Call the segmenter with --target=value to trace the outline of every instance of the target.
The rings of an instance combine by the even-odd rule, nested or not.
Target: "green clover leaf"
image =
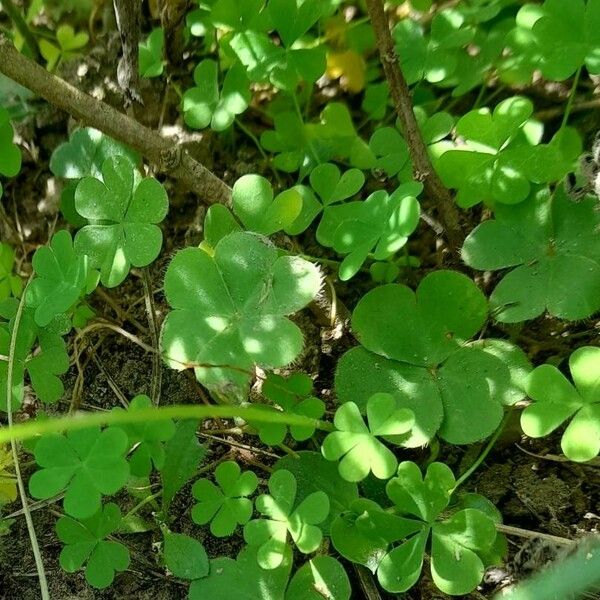
[[[63,396],[64,388],[59,376],[68,370],[70,362],[65,343],[61,336],[54,332],[51,326],[42,329],[36,324],[33,311],[27,308],[23,313],[17,337],[13,375],[13,385],[12,408],[17,409],[21,404],[23,393],[23,379],[27,371],[33,390],[41,401],[47,403],[55,402]],[[8,324],[0,324],[0,354],[8,356],[14,324],[12,317]],[[0,386],[6,389],[8,366],[7,361],[0,361]],[[0,409],[6,411],[6,394],[1,394]],[[40,349],[34,353],[33,349]]]
[[[291,550],[288,545],[284,551],[283,559],[277,568],[268,570],[263,569],[257,562],[258,546],[246,546],[239,553],[236,560],[225,556],[210,560],[210,570],[207,576],[193,581],[190,587],[189,594],[189,600],[204,600],[208,597],[212,600],[229,600],[233,597],[237,600],[254,600],[266,598],[273,600],[284,600],[284,595],[292,567],[293,559]]]
[[[92,267],[99,268],[102,282],[106,287],[115,287],[125,279],[131,266],[140,267],[147,266],[157,258],[162,245],[162,233],[158,225],[168,213],[168,199],[164,187],[152,177],[142,178],[125,157],[117,156],[106,160],[102,167],[102,181],[93,177],[85,177],[79,182],[75,194],[75,205],[78,213],[91,222],[76,233],[75,248],[78,253],[88,255]]]
[[[50,162],[50,169],[55,176],[67,179],[80,179],[84,177],[91,177],[100,178],[102,174],[101,168],[108,158],[119,156],[128,159],[133,167],[137,164],[138,160],[137,154],[101,132],[92,128],[82,128],[73,130],[68,141],[59,145],[52,154]]]
[[[210,19],[213,25],[216,27],[233,31],[243,31],[254,30],[259,31],[263,29],[265,17],[264,4],[264,0],[217,0],[212,7],[210,14]]]
[[[286,256],[278,257],[277,250],[262,237],[248,233],[233,233],[218,241],[212,257],[201,249],[189,248],[177,253],[168,268],[165,278],[165,291],[167,299],[173,309],[167,316],[162,326],[161,347],[166,360],[173,368],[180,369],[193,366],[199,381],[206,385],[223,385],[227,383],[245,387],[251,376],[245,372],[257,365],[267,368],[275,368],[287,365],[297,357],[303,346],[302,331],[286,317],[307,305],[319,291],[322,278],[317,267],[297,257]]]
[[[425,36],[423,29],[417,22],[411,19],[403,19],[394,27],[393,34],[396,49],[400,58],[401,67],[409,85],[418,82],[424,78],[431,83],[441,83],[453,75],[457,66],[458,56],[462,53],[462,49],[470,43],[474,35],[475,29],[467,23],[464,17],[458,10],[448,9],[436,13],[431,23],[431,29],[429,37]]]
[[[441,463],[431,463],[423,479],[419,468],[415,463],[407,461],[398,466],[398,476],[387,482],[386,493],[395,505],[397,523],[394,527],[389,515],[378,511],[368,512],[358,519],[357,526],[365,533],[373,529],[387,532],[390,543],[402,540],[400,544],[389,551],[379,564],[377,572],[379,582],[386,591],[393,593],[404,592],[415,584],[421,573],[427,542],[431,534],[431,575],[437,587],[443,592],[453,595],[469,594],[481,581],[486,565],[483,559],[496,542],[497,535],[494,519],[485,512],[476,508],[466,508],[453,513],[449,518],[442,519],[441,514],[448,505],[455,483],[454,476],[448,467]]]
[[[364,201],[332,206],[328,207],[317,232],[317,238],[321,244],[333,247],[337,253],[347,255],[340,265],[339,274],[341,280],[346,281],[352,278],[360,269],[372,252],[374,260],[386,260],[406,244],[408,237],[416,228],[419,221],[420,207],[416,198],[422,190],[422,184],[415,182],[400,185],[391,195],[382,189],[373,193]]]
[[[497,206],[494,219],[486,221],[475,228],[467,238],[462,249],[462,258],[471,267],[484,270],[512,269],[504,276],[491,295],[489,303],[498,321],[512,323],[535,318],[547,311],[552,315],[563,319],[574,320],[588,317],[600,308],[600,238],[596,229],[600,224],[600,214],[595,210],[596,200],[591,197],[575,204],[569,197],[561,184],[551,195],[544,189],[519,205],[510,207]]]
[[[316,419],[320,419],[325,412],[325,404],[313,395],[313,383],[311,378],[303,373],[295,373],[286,378],[275,374],[269,373],[263,385],[262,390],[263,395],[285,413],[301,415]],[[283,442],[288,432],[288,426],[283,424],[267,423],[252,423],[259,431],[259,436],[262,442],[269,445],[277,445]],[[315,427],[293,425],[289,427],[289,431],[295,441],[304,441],[312,437],[315,431]],[[276,410],[273,406],[265,406],[265,408]]]
[[[503,101],[495,107],[493,113],[484,108],[469,112],[458,120],[455,129],[456,135],[465,141],[456,149],[449,149],[438,158],[436,166],[441,178],[447,186],[458,189],[456,200],[460,207],[468,208],[480,202],[515,204],[523,201],[529,194],[531,187],[524,164],[531,158],[534,146],[527,141],[524,131],[533,112],[533,105],[529,99],[517,96]]]
[[[148,421],[124,424],[119,426],[127,435],[129,447],[134,449],[129,458],[131,474],[137,477],[149,477],[153,465],[158,470],[162,469],[165,459],[165,451],[163,442],[170,440],[175,432],[175,426],[172,420],[163,420],[159,421]],[[145,395],[138,395],[131,400],[128,411],[134,411],[153,407],[151,399]],[[121,407],[115,407],[113,412],[125,412]]]
[[[199,501],[192,509],[192,518],[195,523],[202,525],[210,522],[210,532],[217,537],[227,537],[233,534],[238,525],[244,525],[251,519],[253,508],[253,501],[247,497],[254,493],[258,485],[258,477],[251,471],[241,472],[239,465],[233,461],[227,461],[219,465],[215,470],[215,479],[218,486],[207,479],[200,479],[193,485],[192,492],[195,498]]]
[[[139,73],[142,77],[149,78],[159,77],[163,73],[164,67],[163,61],[164,39],[164,32],[162,28],[154,28],[144,42],[139,42]]]
[[[395,473],[398,463],[396,457],[390,449],[377,438],[384,436],[402,436],[410,430],[414,423],[414,414],[410,409],[398,408],[394,396],[386,393],[372,395],[367,402],[368,428],[361,415],[358,406],[352,402],[347,402],[337,409],[334,419],[334,425],[338,431],[328,434],[322,445],[322,455],[330,461],[341,460],[338,467],[341,476],[349,482],[363,481],[371,471],[378,479],[388,479]]]
[[[561,81],[571,76],[578,68],[585,65],[590,74],[600,74],[600,55],[598,51],[600,44],[600,2],[596,0],[575,0],[566,3],[559,0],[545,0],[538,18],[531,27],[531,33],[541,58],[537,66],[545,77],[552,80]]]
[[[269,235],[286,228],[294,222],[302,210],[303,202],[302,196],[297,189],[293,188],[283,191],[274,197],[272,186],[266,178],[258,175],[249,174],[239,178],[233,186],[232,199],[234,212],[247,229],[265,235]]]
[[[322,540],[322,530],[316,526],[327,518],[330,508],[329,498],[326,493],[320,491],[310,494],[296,506],[297,481],[293,474],[283,469],[273,473],[269,480],[269,494],[262,494],[256,501],[256,509],[268,518],[251,520],[244,526],[244,540],[252,546],[258,546],[257,557],[258,564],[265,569],[274,569],[280,566],[284,559],[288,546],[287,539],[289,533],[297,548],[304,554],[314,552],[319,546]]]
[[[4,300],[10,296],[17,297],[21,295],[23,284],[22,280],[18,275],[14,274],[15,260],[15,251],[7,244],[0,241],[0,301]]]
[[[528,394],[535,401],[522,412],[521,425],[526,435],[536,438],[546,436],[568,420],[570,421],[562,436],[561,443],[562,450],[569,460],[583,462],[591,460],[600,453],[600,348],[588,346],[579,348],[570,355],[569,364],[573,385],[555,366],[547,364],[539,366],[529,375],[527,386]]]
[[[120,428],[112,427],[102,430],[98,427],[70,431],[65,435],[44,435],[36,444],[34,453],[36,462],[41,468],[32,475],[29,481],[29,489],[32,496],[38,499],[46,499],[66,490],[63,504],[65,512],[69,515],[79,519],[91,518],[100,508],[102,495],[112,495],[125,485],[129,477],[129,467],[124,455],[129,448],[127,435]]]
[[[68,60],[77,56],[80,52],[87,44],[89,40],[88,34],[82,31],[76,33],[71,25],[65,24],[58,27],[56,31],[56,39],[57,45],[45,39],[40,39],[39,44],[40,53],[46,61],[48,70],[52,72],[59,62]]]
[[[12,177],[18,174],[21,168],[21,153],[17,145],[13,142],[14,134],[10,120],[8,111],[0,106],[0,174],[8,177]],[[0,198],[2,195],[2,187],[0,184]]]
[[[80,298],[86,290],[88,271],[88,261],[87,257],[75,253],[70,233],[65,230],[61,230],[54,235],[48,245],[40,247],[33,256],[32,264],[36,276],[27,287],[26,294],[26,302],[28,307],[35,309],[35,322],[41,327],[45,327],[57,316],[67,312]]]
[[[249,84],[243,66],[239,64],[235,65],[228,70],[224,78],[221,90],[219,93],[218,72],[218,65],[213,59],[206,59],[199,63],[194,71],[194,79],[196,86],[186,91],[183,97],[182,105],[186,124],[195,129],[202,129],[209,126],[216,131],[222,131],[231,126],[236,116],[244,112],[248,106],[250,99]]]
[[[323,212],[327,207],[341,202],[357,194],[364,185],[365,179],[363,172],[355,167],[341,173],[338,167],[331,163],[324,163],[319,165],[311,171],[310,178],[311,187],[314,192],[304,193],[301,212],[291,225],[285,228],[286,234],[297,235],[306,230],[317,216]],[[299,188],[309,189],[304,186],[295,186]]]
[[[56,524],[56,530],[59,538],[65,545],[61,551],[59,561],[62,569],[69,573],[73,573],[81,569],[86,563],[85,574],[86,581],[93,587],[97,589],[103,589],[111,585],[114,579],[115,573],[124,571],[129,567],[130,557],[128,549],[119,542],[105,539],[118,530],[121,523],[121,513],[119,507],[113,503],[108,503],[94,515],[87,519],[76,520],[67,516],[61,517]]]
[[[296,571],[291,580],[285,594],[285,600],[320,600],[324,598],[331,600],[350,600],[352,592],[351,584],[347,574],[341,563],[331,556],[321,555],[309,560]]]
[[[509,369],[503,360],[467,341],[480,330],[487,318],[487,300],[476,285],[465,275],[452,271],[441,270],[426,275],[415,292],[402,284],[390,284],[374,288],[360,300],[353,313],[352,327],[362,346],[350,350],[339,361],[335,378],[337,395],[341,402],[353,401],[365,412],[368,397],[377,392],[393,393],[399,408],[410,408],[415,413],[415,424],[409,437],[401,444],[411,448],[428,442],[436,433],[452,444],[467,444],[486,438],[498,427],[503,413],[502,405],[514,402],[514,390]]]

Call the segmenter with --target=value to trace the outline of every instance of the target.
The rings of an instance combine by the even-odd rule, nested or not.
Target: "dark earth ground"
[[[480,589],[467,598],[491,598],[502,585],[529,575],[566,550],[536,538],[536,532],[574,539],[589,531],[598,531],[600,519],[600,463],[581,465],[560,461],[560,435],[537,441],[521,439],[516,416],[515,428],[509,426],[488,458],[464,488],[484,494],[501,510],[506,524],[530,531],[531,538],[509,537],[510,555],[505,569],[492,572]],[[68,130],[75,125],[65,114],[34,100],[28,105],[36,110],[17,127],[24,156],[24,168],[17,178],[5,183],[5,194],[0,207],[0,238],[14,245],[27,266],[37,245],[46,243],[55,228],[62,225],[58,214],[59,183],[53,180],[47,164],[52,150],[67,137]],[[125,537],[132,554],[131,570],[117,576],[114,585],[104,592],[89,588],[82,574],[65,574],[58,565],[60,546],[54,532],[58,504],[34,509],[33,518],[45,562],[52,600],[122,599],[127,600],[166,600],[186,598],[187,587],[165,576],[152,547],[161,535],[154,531]],[[151,392],[153,357],[115,332],[104,330],[90,334],[83,352],[84,383],[80,399],[82,408],[106,409],[119,404],[118,394],[130,398],[137,394]],[[490,326],[487,333],[505,337],[512,333],[536,363],[563,358],[577,345],[598,344],[599,322],[592,320],[569,325],[545,317],[527,324],[521,331],[500,330]],[[204,209],[196,199],[167,181],[171,208],[163,227],[166,249],[149,271],[158,317],[167,310],[160,288],[166,266],[175,249],[200,242]],[[37,578],[24,519],[17,515],[9,533],[0,540],[0,598],[4,600],[33,600],[39,598]],[[190,142],[200,159],[230,184],[246,172],[270,173],[251,142],[237,131],[232,138],[194,137]],[[308,310],[297,318],[305,332],[307,347],[294,369],[304,370],[315,378],[315,388],[333,409],[333,372],[337,359],[353,342],[348,335],[332,344],[325,330],[316,325]],[[142,280],[138,272],[117,289],[91,299],[97,315],[110,320],[151,344]],[[109,68],[117,63],[113,39],[107,44],[97,43],[82,63],[76,61],[63,67],[61,75],[82,89],[101,91],[106,101],[121,106]],[[179,493],[171,509],[173,531],[192,534],[203,542],[210,557],[236,554],[242,544],[241,534],[225,540],[213,539],[205,528],[193,525],[189,513],[192,501],[188,486]],[[223,442],[201,439],[208,449],[205,465],[228,454],[256,471],[263,480],[267,474],[260,466],[274,461],[253,437],[222,436]],[[421,259],[423,268],[405,274],[403,281],[412,286],[430,269],[443,266],[461,268],[438,248],[434,234],[423,223],[410,244],[410,252]],[[169,90],[165,95],[163,81],[147,84],[144,108],[135,115],[149,126],[178,122],[177,96]],[[162,404],[202,402],[200,388],[188,375],[162,368]],[[442,447],[438,456],[458,473],[468,468],[481,448]],[[336,285],[337,294],[351,308],[370,283],[368,276],[358,277],[350,284]],[[393,597],[417,600],[444,598],[424,576],[411,592]],[[63,399],[48,412],[65,412],[71,403],[78,373],[74,365],[64,378],[66,391]],[[43,407],[29,395],[18,421],[35,415]],[[250,110],[245,122],[259,132],[265,125],[259,112]],[[587,134],[598,128],[597,119],[582,115],[579,126]],[[323,255],[323,250],[307,237],[301,241],[307,253]],[[346,563],[357,599],[364,597],[352,566]],[[464,215],[467,232],[477,223],[481,215],[471,212]],[[31,456],[24,453],[21,459],[26,475],[33,469]],[[560,98],[560,89],[549,94],[536,90],[551,107],[553,94]],[[130,509],[137,501],[123,494],[122,511]],[[427,451],[402,454],[402,458],[426,459]],[[494,280],[479,282],[488,290],[493,288]],[[252,451],[229,443],[251,445]],[[17,501],[10,508],[18,512]],[[189,68],[182,77],[189,77]]]

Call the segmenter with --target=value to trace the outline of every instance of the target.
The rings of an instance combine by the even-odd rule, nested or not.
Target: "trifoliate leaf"
[[[405,245],[409,236],[416,228],[419,221],[420,207],[416,198],[422,190],[422,184],[414,182],[400,185],[392,194],[379,190],[370,195],[365,201],[330,207],[326,208],[326,217],[335,223],[336,217],[340,220],[337,226],[327,226],[324,218],[316,237],[327,246],[329,241],[337,253],[347,255],[340,266],[340,278],[345,281],[353,277],[358,272],[371,252],[376,260],[385,260]],[[333,239],[329,240],[328,227],[333,231]]]
[[[278,407],[264,406],[276,410],[280,410],[286,413],[306,416],[315,419],[320,419],[325,412],[325,405],[323,401],[312,395],[313,385],[311,378],[303,373],[295,373],[287,378],[270,373],[263,385],[262,394]],[[263,443],[270,445],[276,445],[283,442],[288,432],[288,425],[273,423],[251,423],[254,427],[258,429],[260,438]],[[315,427],[293,425],[289,427],[289,432],[296,441],[304,441],[312,437],[315,431]]]
[[[40,39],[39,44],[40,52],[46,61],[48,70],[52,71],[60,61],[65,61],[77,56],[80,52],[87,44],[89,40],[89,36],[86,32],[82,31],[76,33],[71,25],[65,24],[58,27],[56,31],[56,45],[44,38]]]
[[[61,551],[59,559],[61,567],[69,573],[74,573],[86,565],[85,572],[86,581],[93,587],[97,589],[103,589],[111,585],[114,579],[115,573],[124,571],[129,567],[130,557],[128,549],[122,543],[105,539],[118,530],[121,522],[121,513],[119,507],[113,503],[108,503],[94,515],[87,519],[76,520],[68,516],[62,517],[57,522],[56,529],[58,537],[65,545]]]
[[[414,414],[410,410],[397,408],[396,400],[391,394],[381,393],[372,396],[367,402],[368,428],[361,415],[359,408],[352,402],[347,402],[336,411],[334,425],[338,431],[328,434],[322,445],[323,456],[330,461],[340,460],[339,467],[340,476],[349,481],[361,481],[371,472],[380,479],[389,479],[395,472],[398,464],[394,453],[377,438],[384,436],[402,436],[410,430],[414,422]]]
[[[192,517],[195,523],[202,525],[210,522],[210,529],[212,534],[217,537],[227,537],[233,534],[238,525],[244,525],[251,519],[253,508],[253,501],[247,497],[254,493],[258,485],[258,477],[251,471],[242,471],[235,461],[227,461],[219,465],[215,470],[216,485],[207,479],[199,479],[193,486],[192,493],[199,502],[192,508]]]
[[[277,250],[262,237],[248,233],[233,233],[223,238],[216,246],[213,258],[200,249],[189,248],[179,252],[169,266],[165,279],[165,290],[168,301],[173,309],[167,316],[162,328],[161,345],[166,360],[175,369],[194,367],[198,380],[207,385],[233,384],[244,387],[250,379],[250,371],[256,364],[266,368],[282,367],[294,360],[302,349],[303,337],[299,328],[286,317],[306,306],[316,296],[321,284],[320,272],[313,264],[298,258],[289,256],[278,257]]]
[[[415,413],[415,424],[409,437],[402,444],[411,447],[425,443],[440,424],[440,418],[443,413],[439,436],[453,444],[471,443],[489,436],[499,424],[502,417],[502,403],[512,402],[513,394],[509,371],[503,361],[466,342],[479,331],[487,317],[487,302],[482,293],[470,279],[456,272],[441,270],[424,277],[415,294],[404,285],[392,284],[382,286],[368,292],[359,302],[352,316],[352,326],[363,348],[354,348],[344,355],[338,364],[336,375],[336,391],[341,402],[354,401],[364,412],[368,398],[374,393],[383,391],[393,394],[399,407],[409,408]]]
[[[48,245],[40,247],[33,256],[32,264],[36,276],[27,287],[26,294],[26,302],[28,307],[35,309],[35,322],[41,327],[45,327],[56,317],[68,311],[80,298],[85,292],[88,274],[88,261],[87,256],[75,253],[71,236],[66,230],[61,230],[54,235]]]
[[[157,258],[162,245],[162,233],[157,224],[165,218],[168,208],[168,199],[164,187],[155,179],[150,177],[142,178],[125,157],[118,156],[105,160],[102,167],[102,181],[93,177],[85,177],[79,182],[75,194],[75,204],[78,213],[90,222],[78,231],[75,238],[75,248],[78,253],[89,257],[91,266],[100,270],[102,283],[108,287],[115,287],[125,279],[131,266],[140,267],[147,266]]]
[[[12,408],[17,409],[21,404],[23,392],[23,378],[27,371],[33,390],[41,401],[48,403],[57,401],[62,395],[64,391],[64,386],[58,376],[68,371],[70,361],[66,349],[65,343],[61,336],[53,332],[51,327],[41,328],[35,323],[33,310],[25,309],[22,316],[17,336],[13,376],[13,385]],[[13,319],[7,324],[0,324],[0,354],[9,356],[10,340],[14,325]],[[8,365],[7,361],[0,361],[0,389],[6,390],[7,381]],[[0,410],[6,410],[6,393],[0,393]],[[35,347],[39,347],[39,351],[34,352]]]
[[[330,508],[328,495],[321,491],[313,492],[297,505],[296,498],[297,484],[293,474],[285,470],[277,470],[269,478],[269,494],[263,494],[256,500],[256,508],[265,518],[252,520],[244,526],[244,538],[249,545],[258,546],[257,557],[258,564],[265,569],[275,569],[281,565],[286,554],[288,532],[299,551],[306,554],[316,551],[322,540],[322,530],[316,526],[327,518]]]
[[[185,123],[194,129],[202,129],[209,126],[216,131],[222,131],[230,127],[237,115],[243,113],[248,106],[250,99],[249,83],[241,64],[235,65],[228,70],[224,78],[221,90],[219,88],[217,63],[211,59],[206,59],[199,63],[194,72],[194,79],[196,86],[186,91],[183,97],[183,110]]]
[[[36,462],[41,468],[32,475],[29,481],[29,489],[32,496],[38,499],[46,499],[56,495],[65,490],[63,505],[67,514],[79,519],[88,519],[100,510],[102,495],[112,495],[125,485],[129,476],[129,467],[125,457],[128,446],[127,435],[119,428],[113,427],[102,430],[98,427],[85,429],[69,431],[66,435],[53,434],[41,437],[36,444],[34,452]]]
[[[268,180],[262,176],[249,174],[244,176],[237,180],[233,187],[232,198],[234,212],[247,229],[265,235],[270,235],[291,225],[299,215],[303,204],[302,197],[298,191],[293,188],[283,191],[274,197],[272,187]]]
[[[518,206],[509,207],[497,206],[494,219],[486,221],[473,230],[463,244],[462,259],[471,267],[483,270],[496,270],[514,267],[501,280],[490,297],[490,305],[496,320],[510,323],[533,319],[546,311],[559,318],[574,320],[588,317],[600,308],[600,236],[596,233],[600,222],[600,214],[595,208],[597,200],[589,198],[577,203],[571,201],[561,184],[552,195],[543,190]]]
[[[569,364],[573,385],[555,366],[547,364],[537,367],[529,376],[527,384],[528,395],[535,401],[522,412],[521,425],[526,435],[537,438],[546,436],[568,420],[569,424],[562,435],[561,446],[564,453],[571,461],[583,462],[591,460],[600,453],[600,348],[588,346],[578,349],[570,355]]]
[[[118,426],[128,435],[129,447],[134,449],[130,455],[129,462],[132,475],[136,477],[149,477],[153,467],[159,470],[163,467],[165,458],[164,442],[168,441],[175,434],[175,426],[173,421],[167,419],[159,421],[143,421],[136,423],[129,423]],[[138,395],[132,399],[128,411],[152,408],[152,402],[147,395]],[[116,407],[113,412],[124,412],[122,408]]]
[[[102,174],[101,168],[108,158],[119,156],[129,160],[133,168],[137,164],[138,160],[137,154],[101,132],[92,128],[75,129],[71,134],[69,141],[58,146],[52,154],[50,162],[50,169],[55,176],[67,179],[79,179],[87,176],[100,178]]]

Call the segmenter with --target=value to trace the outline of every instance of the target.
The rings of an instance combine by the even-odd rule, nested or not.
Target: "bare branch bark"
[[[391,35],[388,21],[383,4],[383,0],[366,0],[367,9],[375,34],[378,48],[385,75],[390,87],[390,92],[408,144],[412,160],[414,177],[423,183],[425,192],[435,203],[441,221],[449,244],[454,251],[460,247],[464,238],[459,222],[458,210],[450,192],[444,185],[433,168],[427,149],[414,114],[410,90],[400,68],[398,58]]]
[[[64,110],[84,123],[100,130],[137,151],[160,170],[179,180],[208,204],[219,203],[229,205],[231,201],[231,190],[229,186],[186,152],[181,150],[173,140],[167,139],[105,103],[83,92],[61,79],[49,73],[45,69],[20,54],[5,36],[0,35],[0,72],[20,84],[42,97],[55,106]]]

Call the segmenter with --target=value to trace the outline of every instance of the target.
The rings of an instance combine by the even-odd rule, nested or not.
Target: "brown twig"
[[[385,75],[390,87],[390,92],[409,147],[413,165],[413,172],[415,179],[423,183],[426,195],[434,201],[450,247],[455,251],[460,247],[464,238],[459,222],[458,210],[450,192],[444,185],[435,171],[430,159],[414,113],[410,90],[400,67],[382,0],[366,0],[366,5],[374,32]]]
[[[60,78],[51,74],[31,60],[20,54],[6,37],[0,34],[0,72],[85,123],[103,132],[137,151],[144,156],[160,170],[171,175],[197,194],[208,204],[218,203],[231,204],[231,190],[228,185],[171,140],[167,139],[105,103],[81,91]]]

